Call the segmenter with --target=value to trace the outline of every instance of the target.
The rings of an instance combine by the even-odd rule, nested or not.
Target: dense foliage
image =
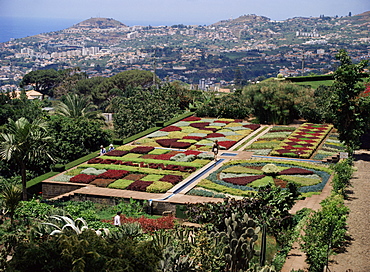
[[[295,119],[300,117],[306,108],[312,107],[313,101],[312,97],[313,95],[313,90],[283,81],[273,82],[269,81],[267,82],[263,82],[245,87],[242,92],[242,98],[245,102],[245,106],[251,108],[253,116],[262,124],[266,123],[271,124],[289,124]]]
[[[180,113],[180,100],[178,91],[170,85],[166,85],[158,89],[153,88],[149,90],[133,89],[130,97],[116,97],[112,102],[113,104],[112,108],[115,114],[114,123],[116,133],[121,137],[128,137],[151,127],[155,126],[155,122],[168,120]]]

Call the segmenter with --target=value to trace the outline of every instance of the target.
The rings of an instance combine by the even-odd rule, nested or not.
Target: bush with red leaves
[[[233,146],[236,142],[237,141],[220,141],[217,143],[221,146],[226,148],[227,149],[228,149]]]
[[[211,133],[207,135],[206,138],[214,138],[221,137],[225,137],[225,135],[220,133]]]
[[[259,128],[260,128],[261,125],[259,124],[246,124],[248,125],[243,125],[243,127],[248,128],[252,129],[250,130],[255,130]]]
[[[75,176],[70,179],[70,182],[78,183],[82,183],[87,184],[93,181],[96,177],[95,175],[79,174]]]
[[[180,131],[183,130],[179,127],[175,126],[168,126],[159,130],[161,131],[168,132],[176,131]]]
[[[223,123],[228,124],[231,122],[229,121],[216,120],[215,123]]]
[[[155,141],[160,145],[164,147],[171,147],[172,143],[176,142],[179,139],[173,138],[175,139],[160,139]]]
[[[101,158],[98,157],[88,160],[88,162],[86,163],[91,164],[98,164],[102,162],[104,160]]]
[[[198,141],[202,140],[203,138],[204,137],[194,136],[184,136],[183,139],[192,139]]]
[[[157,231],[161,229],[173,229],[174,225],[175,217],[171,216],[165,216],[160,218],[154,219],[147,218],[143,216],[139,218],[126,217],[125,215],[120,216],[121,220],[121,224],[138,222],[145,233]],[[113,224],[113,219],[111,220],[102,220],[103,222],[107,222]]]
[[[155,149],[154,147],[148,146],[139,146],[137,147],[136,147],[130,150],[130,154],[131,153],[146,154],[151,151]]]
[[[161,160],[170,160],[170,158],[174,156],[174,154],[170,154],[169,153],[165,154],[161,154],[154,157],[154,159]]]
[[[307,175],[314,174],[314,172],[306,169],[291,167],[293,168],[286,169],[278,173],[278,175],[295,175],[293,174]]]
[[[244,186],[258,179],[265,177],[265,175],[257,175],[255,176],[248,176],[242,177],[226,178],[222,179],[226,182],[231,183],[235,185],[240,185]]]
[[[145,192],[147,187],[153,183],[153,181],[147,181],[137,180],[132,183],[126,188],[127,190],[140,191]]]
[[[192,123],[189,125],[195,128],[200,128],[200,129],[205,127],[206,126],[207,126],[211,123],[207,122],[201,122],[197,123]]]
[[[118,150],[112,150],[105,154],[107,156],[111,156],[120,157],[125,155],[129,153],[128,151]]]
[[[203,152],[192,150],[188,150],[184,152],[183,152],[186,156],[191,155],[195,155],[196,156],[202,153]]]
[[[208,130],[214,132],[218,130],[217,128],[211,128],[207,127],[209,128],[204,127],[200,128],[203,130]]]
[[[184,119],[180,120],[183,121],[189,121],[187,122],[192,121],[199,121],[202,119],[199,117],[191,116],[189,117],[188,117]]]
[[[183,180],[183,177],[178,175],[166,175],[164,176],[160,179],[158,180],[168,182],[174,185]]]
[[[129,174],[129,171],[123,170],[116,170],[110,169],[105,172],[101,174],[98,175],[97,178],[108,179],[118,179],[122,178],[128,174]]]
[[[178,148],[185,149],[191,146],[192,144],[193,143],[185,142],[175,142],[171,144],[171,147],[174,148]]]

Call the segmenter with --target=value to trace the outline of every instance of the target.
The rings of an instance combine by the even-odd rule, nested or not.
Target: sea
[[[73,25],[81,22],[89,18],[81,19],[50,18],[31,18],[9,17],[0,17],[0,42],[7,42],[12,39],[22,38],[48,32],[57,31],[65,29]],[[129,26],[138,25],[144,26],[149,25],[156,26],[161,25],[165,25],[169,26],[180,23],[176,22],[166,22],[130,21],[122,21],[118,19],[117,20]],[[190,23],[182,23],[185,24],[192,24]]]
[[[22,38],[39,34],[44,33],[61,30],[69,27],[83,20],[72,19],[48,18],[29,18],[7,17],[0,17],[0,42],[6,42],[11,39]]]

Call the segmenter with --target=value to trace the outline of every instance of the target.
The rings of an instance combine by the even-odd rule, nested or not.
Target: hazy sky
[[[63,18],[74,19],[78,22],[93,17],[100,17],[113,18],[129,25],[132,22],[145,22],[152,25],[162,24],[166,23],[171,24],[179,23],[188,24],[210,24],[225,19],[236,18],[245,14],[254,14],[268,17],[274,20],[282,20],[299,16],[311,17],[318,17],[323,14],[329,16],[345,16],[350,12],[354,15],[370,10],[370,0],[180,0],[60,0],[0,0],[0,17],[26,17]]]

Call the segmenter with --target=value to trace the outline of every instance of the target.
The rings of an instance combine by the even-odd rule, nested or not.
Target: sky
[[[92,17],[112,18],[130,26],[130,22],[141,22],[146,25],[198,24],[207,25],[223,20],[236,18],[242,15],[253,14],[267,17],[273,20],[283,20],[295,17],[319,17],[320,15],[333,16],[346,16],[350,12],[354,15],[362,13],[366,11],[370,11],[370,0],[180,0],[60,0],[0,0],[0,17],[57,18],[74,19],[79,22]]]

